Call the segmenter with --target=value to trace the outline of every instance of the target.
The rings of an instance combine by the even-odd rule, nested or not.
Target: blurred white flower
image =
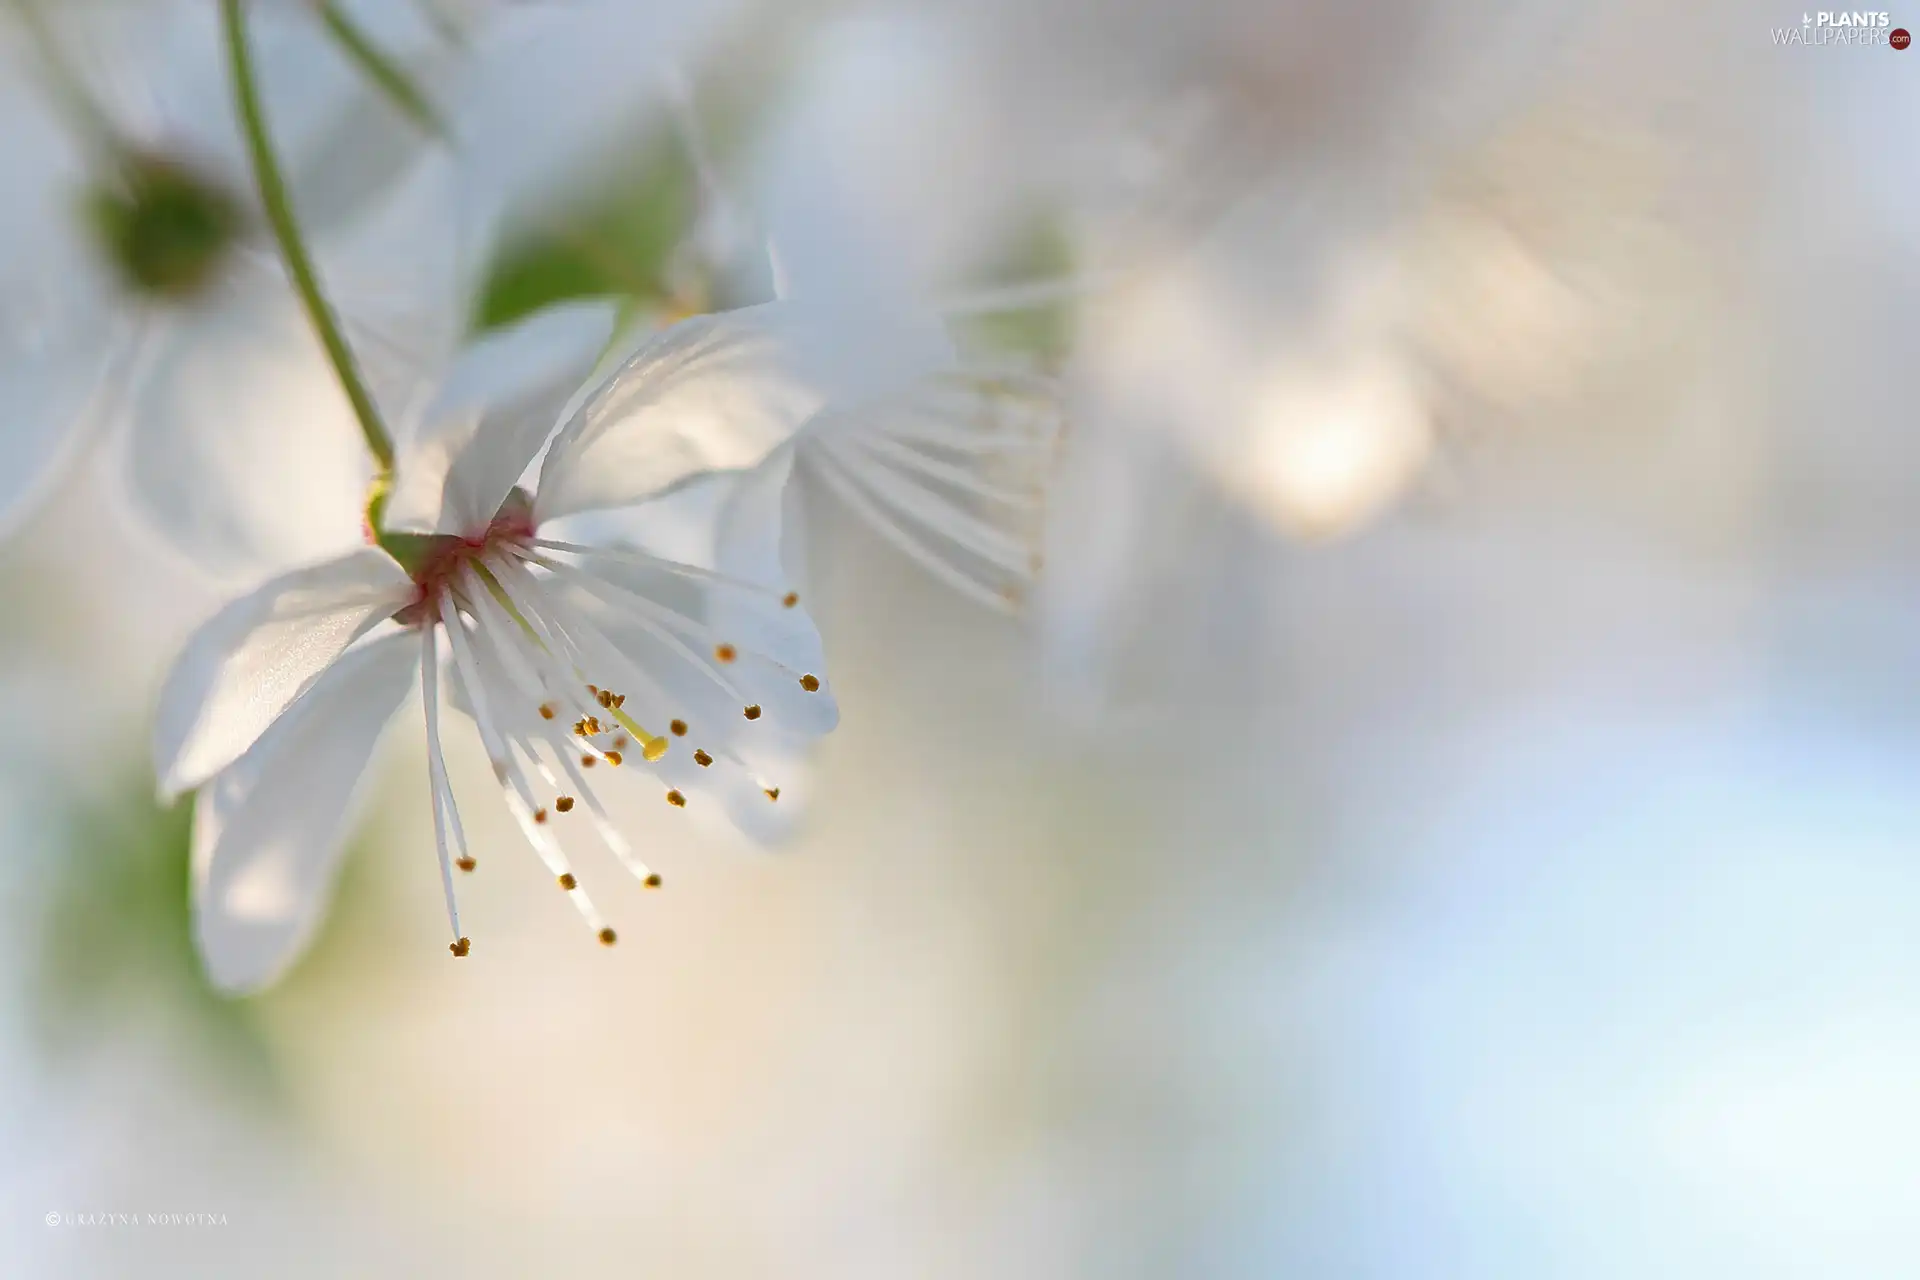
[[[834,502],[944,585],[988,608],[1005,611],[1022,606],[1042,565],[1041,548],[1046,489],[1063,419],[1057,387],[1039,375],[971,370],[957,366],[928,372],[906,389],[881,397],[832,405],[730,492],[722,507],[717,534],[720,563],[731,572],[757,580],[776,580],[794,552],[779,560],[755,558],[783,549],[779,531],[815,501]]]
[[[703,42],[746,6],[741,0],[565,0],[561,3],[514,3],[509,0],[487,0],[489,22],[448,95],[450,124],[464,146],[463,161],[470,190],[536,222],[564,205],[572,192],[568,179],[609,162],[639,124],[658,112],[663,74],[694,57]]]
[[[440,638],[451,658],[455,690],[473,715],[510,811],[604,943],[615,940],[572,872],[555,834],[576,808],[633,874],[657,884],[609,822],[585,771],[632,762],[649,764],[678,808],[705,793],[721,799],[746,827],[780,795],[754,763],[763,744],[827,733],[838,719],[812,624],[795,594],[734,581],[709,570],[634,551],[604,551],[543,536],[548,521],[651,499],[717,469],[751,467],[821,409],[839,378],[860,372],[799,307],[779,304],[687,321],[658,335],[591,394],[554,437],[553,424],[603,350],[612,328],[611,307],[584,304],[551,309],[475,344],[455,366],[417,432],[401,442],[380,544],[275,579],[221,611],[190,640],[163,690],[154,751],[163,796],[201,788],[195,819],[194,889],[198,938],[214,981],[230,990],[254,989],[280,974],[316,924],[379,735],[423,672],[436,832],[457,953],[463,955],[450,868],[472,869],[440,747]],[[532,495],[517,485],[552,436]],[[724,600],[727,630],[709,625]]]
[[[88,440],[108,442],[129,502],[145,524],[205,570],[254,573],[331,554],[356,533],[351,513],[371,476],[349,409],[305,324],[265,234],[231,107],[212,6],[167,3],[23,6],[0,30],[6,57],[27,72],[0,85],[8,209],[0,213],[0,283],[0,526],[18,523]],[[395,252],[392,186],[429,136],[346,57],[306,6],[262,6],[253,20],[269,121],[287,157],[292,196],[351,331],[363,318],[388,330],[441,334],[449,347],[462,321],[453,291],[405,293],[394,263],[433,260],[439,241],[456,242],[447,205],[409,223],[406,253]],[[391,6],[376,30],[395,52],[430,47],[431,31],[409,6]]]
[[[819,165],[793,162],[797,151],[817,156],[809,123],[789,121],[773,147],[771,204],[781,231],[777,245],[758,216],[723,187],[689,96],[678,80],[669,83],[673,119],[700,184],[701,214],[683,252],[706,264],[695,274],[712,280],[743,276],[745,260],[767,259],[776,293],[795,296],[844,347],[882,376],[855,385],[842,381],[845,392],[728,489],[714,529],[720,566],[748,580],[782,581],[805,576],[802,536],[783,537],[814,502],[836,503],[948,587],[988,607],[1005,610],[1023,603],[1037,572],[1045,490],[1064,420],[1061,392],[1052,380],[1029,369],[966,359],[956,346],[938,304],[926,303],[905,263],[862,235],[856,211]]]

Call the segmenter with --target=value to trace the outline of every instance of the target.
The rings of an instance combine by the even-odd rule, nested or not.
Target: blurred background
[[[1797,7],[1560,0],[1036,0],[414,5],[348,7],[436,96],[458,139],[405,148],[456,156],[469,199],[504,209],[466,322],[480,329],[554,299],[613,291],[660,318],[767,296],[766,233],[790,275],[950,300],[973,347],[1059,375],[1073,410],[1050,501],[1042,595],[1016,620],[974,609],[844,512],[809,510],[810,600],[826,639],[844,722],[814,755],[805,826],[770,852],[635,806],[628,823],[669,888],[606,894],[622,946],[594,947],[502,814],[468,806],[482,872],[461,885],[473,956],[446,959],[418,724],[402,716],[318,943],[281,986],[237,1002],[211,992],[194,953],[187,895],[188,805],[157,809],[145,750],[156,684],[186,633],[234,590],[157,546],[129,514],[104,449],[81,453],[0,551],[0,1254],[7,1276],[1366,1277],[1905,1276],[1920,1258],[1920,562],[1920,448],[1901,374],[1920,313],[1914,140],[1920,52],[1810,41]],[[13,5],[0,166],[24,164],[50,77]],[[325,430],[335,394],[295,325],[263,394],[293,433]],[[312,6],[258,6],[293,30],[295,69],[342,57]],[[177,76],[222,102],[218,69],[85,58],[89,74]],[[456,787],[486,787],[478,745],[451,734]],[[144,20],[155,5],[89,0],[88,21]],[[154,1212],[218,1218],[175,1227],[83,1219]]]

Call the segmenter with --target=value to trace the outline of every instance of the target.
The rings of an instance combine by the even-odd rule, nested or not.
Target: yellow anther
[[[621,753],[617,751],[609,751],[605,757],[608,764],[612,767],[619,767],[623,762],[623,757]]]
[[[548,813],[546,809],[542,808],[536,810],[533,815],[533,821],[537,824],[544,824],[548,818]]]
[[[686,805],[686,799],[684,795],[677,790],[670,790],[666,795],[667,802],[671,805],[684,808]]]
[[[542,718],[547,720],[551,720],[555,718],[555,709],[549,704],[542,704],[539,708],[539,712]]]
[[[676,719],[670,722],[670,730],[674,736],[685,736],[688,731],[688,725],[682,720]]]
[[[566,891],[571,891],[577,887],[577,881],[575,876],[571,872],[561,874],[558,878],[559,885]]]
[[[762,714],[762,708],[757,704],[750,704],[744,708],[744,715],[747,720],[756,720],[760,718]]]
[[[770,801],[777,801],[781,793],[780,788],[776,787],[763,789]]]
[[[656,889],[660,888],[663,882],[661,876],[657,873],[647,875],[643,882],[644,887],[651,889]]]
[[[801,676],[799,683],[806,692],[817,692],[821,686],[818,678],[810,673]]]
[[[597,762],[597,757],[590,754],[583,754],[580,759],[581,766],[584,768],[592,768]]]
[[[573,808],[575,803],[573,798],[568,796],[562,796],[557,798],[554,804],[554,808],[559,812],[563,814],[570,812]]]
[[[713,758],[703,749],[698,749],[694,754],[694,761],[702,767],[707,767],[712,764]]]
[[[789,592],[783,599],[782,603],[784,607],[790,609],[796,606],[799,602],[799,596],[797,592]]]
[[[617,935],[612,928],[602,928],[598,935],[598,939],[603,946],[611,947],[617,942]]]
[[[470,856],[463,856],[456,860],[455,866],[463,872],[472,872],[477,867],[477,861]]]
[[[724,643],[716,646],[714,653],[716,660],[724,664],[734,662],[737,656],[737,651],[733,645]]]
[[[450,945],[450,952],[456,957],[466,957],[469,953],[471,945],[469,938],[462,937]]]
[[[635,721],[629,714],[618,708],[618,699],[612,712],[617,723],[642,744],[642,756],[649,762],[655,762],[664,757],[668,748],[666,740],[650,733]],[[676,734],[684,733],[685,729],[683,722],[675,720],[670,726]],[[616,745],[625,745],[617,740]]]

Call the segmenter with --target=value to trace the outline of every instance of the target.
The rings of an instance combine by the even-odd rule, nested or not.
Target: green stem
[[[319,6],[324,27],[341,49],[394,105],[426,133],[436,138],[445,139],[449,132],[432,104],[400,65],[383,51],[350,17],[336,0],[327,0]]]
[[[393,445],[338,322],[321,289],[314,263],[301,237],[286,184],[268,134],[258,90],[251,51],[240,0],[221,0],[222,23],[235,97],[259,194],[276,242],[300,299],[350,402],[368,446],[384,472],[393,468]]]

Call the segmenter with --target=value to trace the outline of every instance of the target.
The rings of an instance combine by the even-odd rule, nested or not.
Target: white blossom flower
[[[211,5],[164,3],[56,5],[39,3],[0,26],[0,52],[19,72],[0,82],[0,166],[11,194],[0,227],[0,529],[20,522],[88,441],[105,441],[131,507],[145,525],[205,569],[236,574],[330,555],[356,530],[351,514],[371,477],[351,414],[300,312],[264,228],[234,117]],[[308,6],[262,6],[252,23],[271,125],[285,153],[292,195],[350,331],[361,317],[385,321],[397,311],[391,234],[369,262],[367,237],[426,138],[328,39]],[[450,294],[408,296],[395,329],[456,333]],[[428,39],[417,16],[410,43],[401,5],[378,30],[398,52]],[[444,218],[412,226],[451,240]],[[416,233],[404,261],[432,257]]]
[[[995,372],[956,366],[924,375],[908,388],[877,398],[832,405],[727,494],[716,535],[720,562],[730,572],[764,581],[778,580],[784,561],[768,557],[783,546],[774,536],[813,504],[834,502],[938,581],[970,600],[996,611],[1013,611],[1024,605],[1041,565],[1046,489],[1064,418],[1058,390],[1047,378],[1011,370]]]
[[[441,749],[442,653],[460,705],[470,708],[508,808],[535,850],[604,942],[615,940],[562,850],[561,833],[586,826],[645,884],[660,883],[611,824],[591,782],[618,768],[649,771],[674,807],[715,799],[738,811],[775,805],[780,783],[757,767],[762,752],[830,731],[838,717],[813,627],[797,596],[636,551],[599,550],[550,536],[550,521],[651,499],[712,469],[743,466],[777,448],[846,382],[870,376],[795,305],[772,305],[686,321],[655,336],[553,432],[553,425],[610,336],[612,308],[584,304],[551,309],[477,343],[460,359],[418,427],[401,441],[380,544],[278,577],[223,609],[190,640],[162,692],[154,753],[163,797],[197,789],[193,886],[198,939],[212,977],[223,989],[246,990],[273,980],[315,927],[377,740],[419,677],[424,687],[431,795],[456,955],[467,953],[453,898],[452,869],[474,867]],[[531,493],[519,484],[552,435]]]
[[[829,405],[731,486],[722,503],[715,530],[718,563],[733,574],[761,581],[786,581],[790,569],[804,576],[802,540],[781,537],[811,502],[837,503],[941,582],[970,599],[1001,611],[1022,605],[1039,568],[1045,489],[1064,422],[1064,400],[1054,380],[1015,363],[968,358],[955,344],[939,304],[920,302],[906,265],[866,236],[846,196],[816,164],[790,163],[797,155],[820,156],[806,124],[790,125],[772,147],[775,216],[800,228],[775,246],[761,220],[724,190],[685,89],[675,86],[673,117],[702,188],[701,216],[683,251],[704,256],[708,277],[740,276],[742,257],[770,257],[775,291],[800,298],[867,361],[900,374],[878,393],[844,397]]]

